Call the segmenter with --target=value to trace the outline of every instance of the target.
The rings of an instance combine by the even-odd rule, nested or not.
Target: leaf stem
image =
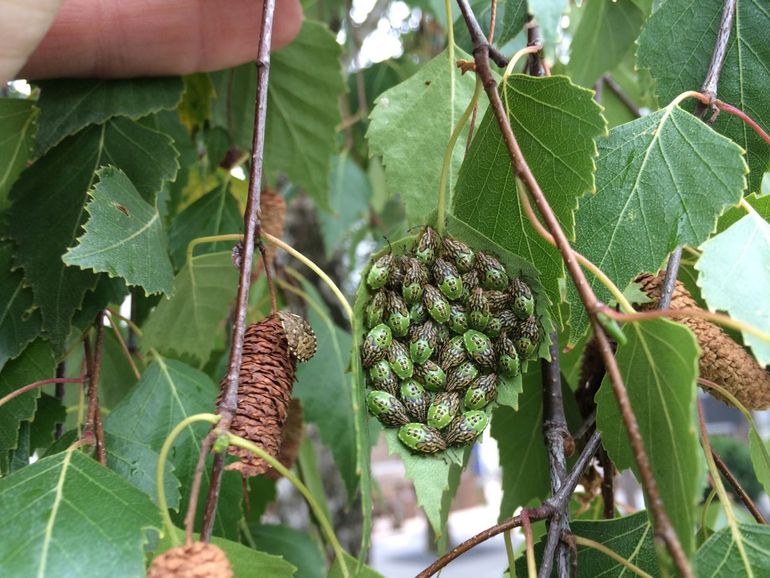
[[[628,570],[643,578],[652,578],[652,576],[602,543],[584,537],[578,536],[573,534],[570,538],[575,542],[575,544],[594,549],[608,556]]]
[[[445,151],[439,183],[439,194],[437,212],[437,219],[436,228],[439,234],[443,234],[446,217],[446,202],[449,195],[448,187],[449,173],[451,165],[454,148],[465,125],[472,113],[478,101],[482,86],[480,80],[477,78],[473,95],[468,105],[458,121],[451,135]]]
[[[511,530],[508,530],[503,533],[508,563],[509,572],[509,578],[516,578],[515,559],[515,554],[513,548],[511,534]]]
[[[752,570],[746,554],[741,533],[738,528],[736,519],[732,504],[726,492],[716,465],[708,436],[702,403],[699,399],[698,402],[698,414],[701,438],[701,442],[708,467],[712,480],[712,486],[717,492],[730,528],[733,539],[737,546],[746,571],[749,578],[753,576]]]
[[[329,543],[333,550],[342,570],[343,576],[349,578],[349,571],[344,556],[344,551],[336,536],[329,520],[309,489],[292,473],[275,458],[251,442],[233,434],[229,434],[228,439],[230,444],[250,451],[268,463],[294,486],[304,497],[324,532]]]
[[[544,48],[540,45],[534,45],[530,46],[527,46],[517,51],[511,58],[506,67],[500,84],[506,85],[508,79],[511,75],[516,64],[520,59],[523,56],[527,54],[535,54]],[[506,101],[506,109],[509,111],[507,104],[507,98]]]
[[[521,516],[522,526],[525,536],[525,547],[528,577],[529,578],[537,578],[537,569],[534,552],[534,543],[529,514],[527,509],[522,509]]]
[[[758,328],[720,313],[711,312],[695,307],[690,307],[678,309],[661,309],[630,313],[621,313],[605,305],[600,305],[599,310],[615,320],[625,322],[636,322],[663,317],[666,318],[677,319],[690,317],[699,318],[752,335],[770,344],[770,334]]]
[[[580,253],[573,250],[573,253],[578,262],[591,272],[608,290],[616,301],[625,312],[632,313],[636,311],[628,300],[623,293],[602,270],[591,261]],[[527,194],[517,183],[518,196],[521,204],[528,219],[535,230],[540,236],[550,244],[555,247],[557,246],[553,237],[543,226],[535,214]]]
[[[216,424],[220,421],[221,416],[209,413],[203,413],[190,416],[178,423],[167,436],[161,448],[159,455],[156,473],[156,489],[158,500],[158,506],[161,511],[165,529],[168,534],[173,546],[178,546],[179,542],[175,531],[175,527],[169,514],[169,509],[165,491],[164,480],[165,468],[169,453],[176,439],[183,430],[194,423],[204,421],[212,424]]]
[[[223,235],[206,236],[193,239],[187,246],[186,261],[189,268],[192,262],[194,248],[199,245],[208,243],[212,243],[226,241],[242,241],[245,236],[241,234],[221,234]]]
[[[330,277],[317,265],[311,260],[288,244],[264,231],[261,232],[262,237],[271,243],[283,249],[305,265],[318,275],[321,280],[328,286],[337,299],[349,320],[352,321],[353,317],[353,312],[349,303],[342,292]]]

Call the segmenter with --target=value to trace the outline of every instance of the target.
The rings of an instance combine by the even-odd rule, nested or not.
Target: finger
[[[38,0],[31,2],[23,0],[0,0],[0,84],[4,84],[15,75],[18,70],[23,66],[27,58],[43,37],[54,20],[62,0]]]
[[[54,24],[20,73],[25,78],[62,77],[66,76],[127,77],[150,75],[182,74],[226,68],[255,59],[257,54],[262,10],[262,0],[98,0],[66,0]],[[292,41],[301,26],[301,8],[298,0],[277,0],[273,25],[272,48],[278,48]]]

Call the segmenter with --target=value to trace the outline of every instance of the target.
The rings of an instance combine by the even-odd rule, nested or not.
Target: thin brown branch
[[[610,519],[614,518],[615,514],[614,487],[614,465],[606,451],[602,448],[599,453],[599,461],[603,471],[601,490],[603,502],[603,515],[605,519]]]
[[[212,430],[203,440],[200,447],[199,456],[191,486],[187,512],[184,519],[186,545],[192,544],[192,537],[194,530],[194,526],[201,485],[206,459],[217,434],[216,430]]]
[[[245,224],[244,247],[240,265],[239,280],[227,375],[224,394],[217,411],[223,416],[217,427],[224,432],[228,432],[238,403],[237,395],[240,369],[242,358],[251,275],[254,257],[254,249],[260,241],[260,199],[265,137],[265,128],[270,57],[270,46],[272,34],[275,0],[265,0],[263,4],[259,46],[256,65],[257,87],[249,185],[247,203],[244,216]],[[201,534],[201,541],[209,542],[213,528],[224,466],[224,454],[218,454],[214,461]]]
[[[605,74],[601,80],[617,97],[632,115],[637,118],[642,116],[640,110],[636,104],[617,82],[614,79],[611,75]]]
[[[494,36],[496,23],[497,5],[497,0],[491,0],[491,10],[489,30],[488,38],[488,42],[491,46],[494,41]]]
[[[711,101],[717,97],[717,87],[725,57],[737,0],[726,0],[724,6],[721,22],[708,70],[701,90]],[[672,299],[681,262],[682,247],[678,246],[672,253],[668,260],[659,303],[657,308],[664,309],[669,307]],[[702,118],[710,107],[700,102],[696,108],[696,115]]]
[[[717,467],[721,473],[730,484],[740,499],[757,522],[761,524],[768,524],[761,512],[746,491],[735,477],[721,457],[712,447],[711,452]]]
[[[104,336],[103,312],[99,311],[96,317],[95,324],[96,337],[93,354],[91,351],[89,338],[84,339],[84,347],[88,376],[88,405],[83,437],[93,436],[95,443],[97,458],[102,465],[106,465],[106,453],[104,443],[104,433],[100,410],[99,393],[99,385]]]
[[[126,359],[130,366],[134,375],[137,380],[141,379],[141,375],[133,359],[133,357],[121,333],[120,329],[114,320],[111,312],[107,309],[107,313],[110,318],[110,324],[122,350]],[[132,334],[129,326],[129,335]]]
[[[555,241],[589,317],[618,404],[653,520],[655,537],[666,545],[679,572],[686,578],[693,576],[690,564],[666,512],[654,477],[635,415],[609,341],[596,315],[600,304],[589,284],[555,215],[523,155],[513,132],[489,65],[490,48],[484,37],[467,0],[457,0],[468,28],[473,45],[473,53],[477,66],[477,73],[481,79],[500,129],[516,174],[526,185],[535,202],[536,206]]]
[[[583,473],[601,444],[600,433],[594,432],[581,453],[558,493],[545,501],[540,506],[526,510],[529,520],[537,521],[549,518],[553,512],[569,501]],[[521,514],[510,518],[477,534],[454,548],[420,573],[416,578],[428,578],[438,572],[452,561],[479,544],[513,528],[521,526],[522,522]]]
[[[0,399],[0,407],[19,396],[42,386],[50,384],[83,383],[85,377],[82,376],[78,378],[53,378],[41,380],[28,384],[9,393]]]

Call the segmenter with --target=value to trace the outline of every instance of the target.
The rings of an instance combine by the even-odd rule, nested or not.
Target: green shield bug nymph
[[[400,379],[405,379],[410,378],[413,374],[414,368],[413,363],[405,346],[397,340],[393,340],[390,346],[387,350],[387,357],[392,369]]]
[[[372,414],[384,425],[391,427],[398,427],[409,422],[404,406],[396,397],[385,391],[373,390],[367,396],[367,406]]]
[[[487,367],[495,367],[495,352],[491,340],[483,333],[476,330],[470,329],[463,334],[464,343],[469,356],[473,361],[479,365]]]
[[[409,448],[418,452],[430,454],[446,449],[446,444],[440,433],[436,430],[422,423],[407,423],[399,428],[398,436],[400,441]]]
[[[386,325],[381,323],[372,328],[367,334],[362,347],[363,365],[366,369],[384,358],[388,349],[392,343],[392,333],[390,328]]]
[[[375,290],[384,287],[388,280],[393,263],[393,258],[392,254],[388,253],[378,258],[372,265],[367,275],[367,284],[370,288]]]
[[[480,377],[471,384],[464,397],[464,406],[470,410],[478,410],[482,409],[490,402],[494,400],[497,394],[497,375],[493,374],[489,374]]]
[[[440,430],[447,426],[450,422],[460,411],[461,399],[459,394],[455,392],[443,392],[436,395],[428,408],[427,423],[429,426]]]
[[[488,423],[488,417],[484,411],[476,410],[471,410],[464,413],[453,420],[449,425],[446,432],[446,442],[451,445],[463,445],[472,443],[478,435],[482,434]]]

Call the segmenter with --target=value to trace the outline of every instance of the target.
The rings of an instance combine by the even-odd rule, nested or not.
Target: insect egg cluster
[[[473,250],[465,243],[448,235],[443,237],[426,225],[411,249],[400,255],[389,252],[374,260],[365,276],[370,295],[364,310],[365,333],[361,350],[361,358],[369,388],[366,399],[369,410],[385,427],[397,428],[400,441],[414,451],[431,454],[453,446],[471,445],[488,425],[487,405],[495,401],[502,376],[510,379],[519,373],[521,363],[536,354],[543,332],[535,312],[535,301],[529,285],[522,278],[512,276],[493,254]]]

